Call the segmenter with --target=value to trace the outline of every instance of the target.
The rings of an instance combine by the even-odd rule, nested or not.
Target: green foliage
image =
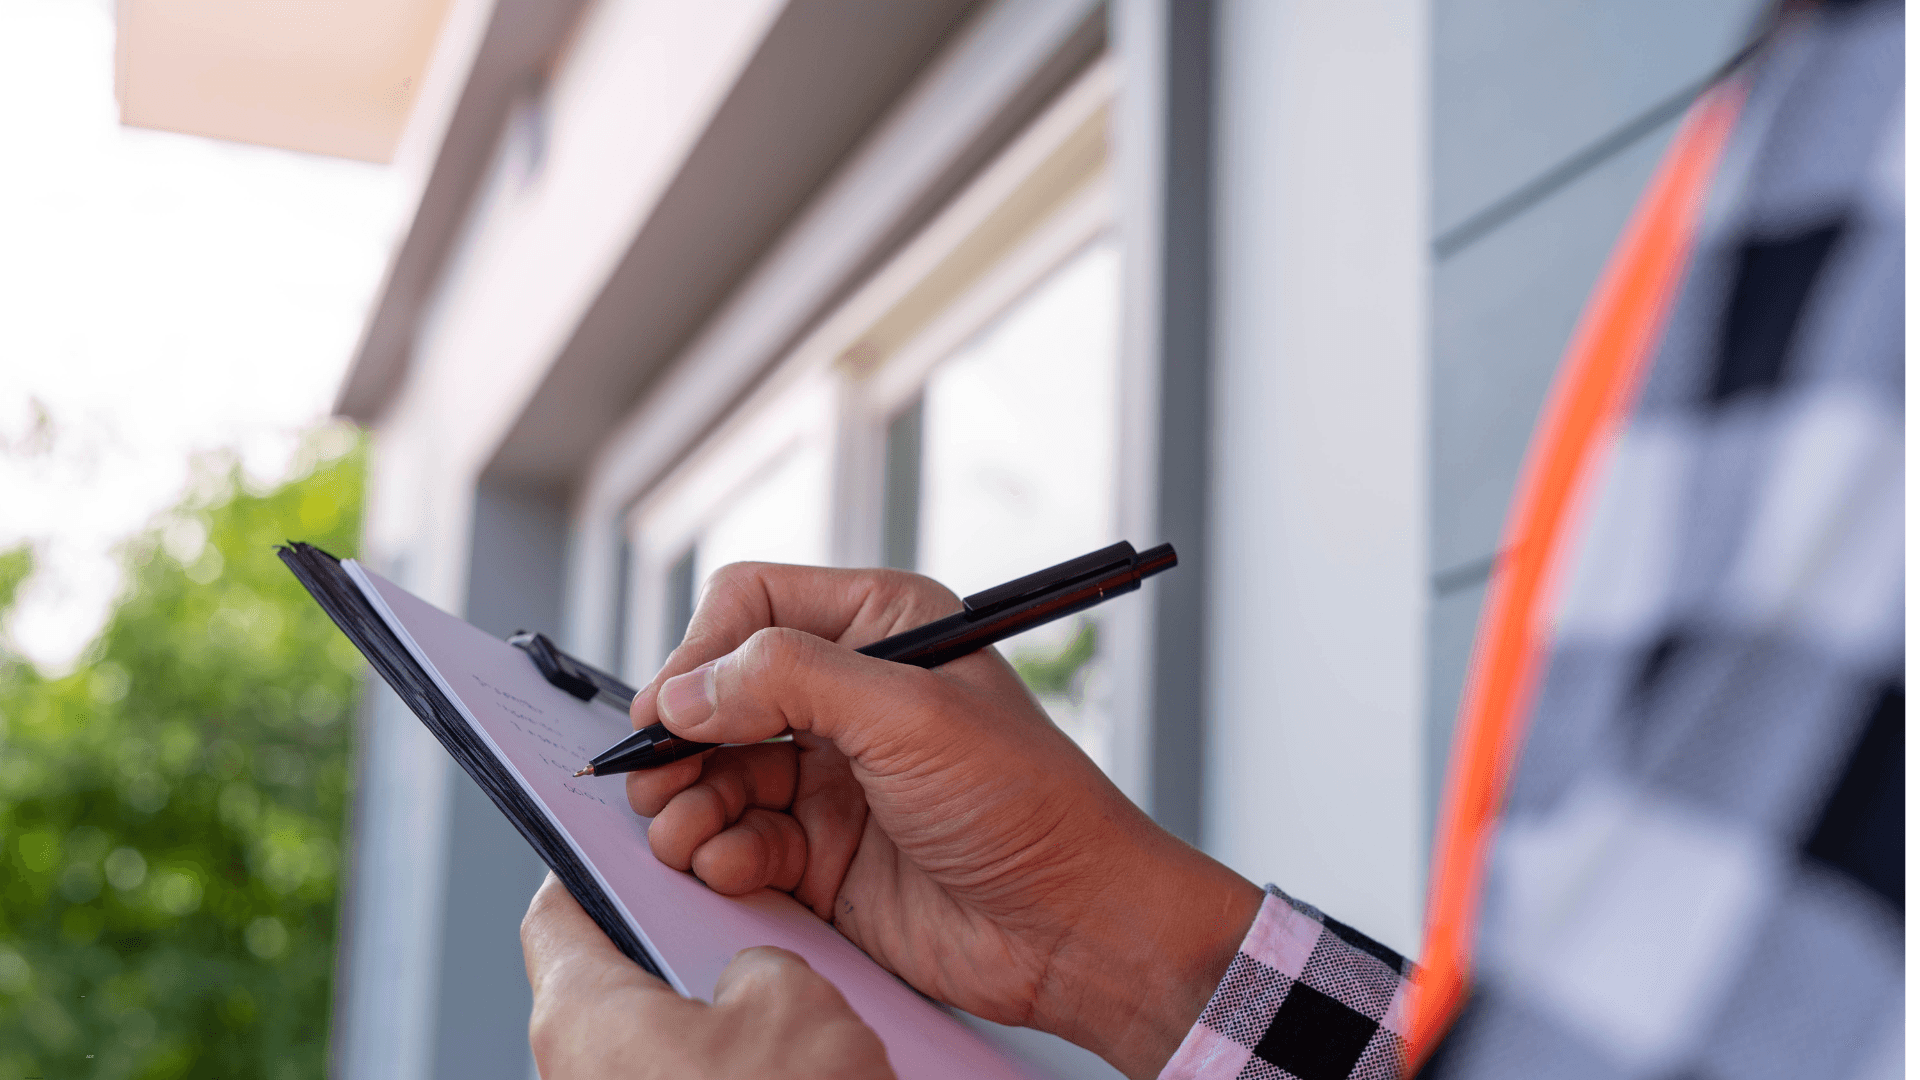
[[[11,608],[17,589],[31,573],[33,566],[32,550],[24,545],[15,549],[0,553],[0,614]]]
[[[320,1077],[324,1073],[342,836],[349,779],[349,736],[361,661],[274,555],[273,545],[289,537],[311,540],[344,557],[358,546],[364,452],[355,448],[267,495],[248,494],[232,468],[124,552],[129,585],[106,629],[75,672],[55,679],[0,651],[0,1077]],[[8,604],[31,559],[20,549],[0,556],[0,600]]]
[[[1091,619],[1080,619],[1073,635],[1058,652],[1049,653],[1038,650],[1020,650],[1015,652],[1011,661],[1019,675],[1036,694],[1077,699],[1081,672],[1099,651],[1097,625]]]

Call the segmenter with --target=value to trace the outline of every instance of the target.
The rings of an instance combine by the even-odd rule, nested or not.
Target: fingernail
[[[659,691],[658,709],[664,719],[670,722],[673,727],[684,730],[705,721],[714,713],[717,705],[716,682],[715,678],[719,661],[715,660],[666,681]]]

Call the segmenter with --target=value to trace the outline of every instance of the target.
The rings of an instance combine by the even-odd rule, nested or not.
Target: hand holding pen
[[[934,668],[1019,633],[1087,609],[1111,597],[1137,590],[1144,579],[1176,566],[1178,557],[1166,543],[1139,554],[1125,541],[964,598],[959,612],[858,648],[863,655],[924,668]],[[661,724],[650,724],[600,753],[574,775],[606,775],[660,767],[719,746],[680,738]],[[541,635],[520,635],[512,640],[527,649],[549,679],[585,699],[600,694],[631,700],[636,694],[615,680],[560,653]]]
[[[1046,715],[1002,656],[982,648],[929,670],[862,654],[867,645],[952,616],[962,603],[933,581],[908,573],[744,564],[724,569],[709,583],[684,641],[632,703],[636,727],[662,722],[676,739],[733,745],[625,776],[629,803],[645,817],[654,856],[731,896],[767,887],[790,892],[869,954],[925,993],[997,1022],[1040,1027],[1094,1050],[1129,1073],[1153,1076],[1182,1038],[1217,983],[1262,901],[1261,890],[1153,824]],[[758,743],[789,731],[791,743]]]

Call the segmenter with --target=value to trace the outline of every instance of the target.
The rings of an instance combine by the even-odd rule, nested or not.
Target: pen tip
[[[574,777],[593,774],[595,768],[591,765],[587,765],[573,774]]]

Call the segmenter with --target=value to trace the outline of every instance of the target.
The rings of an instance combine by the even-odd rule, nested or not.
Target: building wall
[[[1140,603],[1167,621],[1116,635],[1153,725],[1126,783],[1171,825],[1253,878],[1275,882],[1401,948],[1418,949],[1426,837],[1488,565],[1533,419],[1588,288],[1674,125],[1658,110],[1736,50],[1761,0],[1590,0],[1550,5],[1482,0],[1112,0],[1109,50],[1121,72],[1115,130],[1128,301],[1122,471],[1168,487],[1129,494],[1121,516],[1134,541],[1182,537],[1190,589]],[[500,634],[528,624],[563,629],[596,658],[614,655],[619,521],[642,481],[607,465],[618,442],[661,430],[635,401],[627,433],[609,436],[586,491],[513,484],[488,471],[578,326],[769,23],[794,8],[769,0],[732,4],[725,19],[693,20],[672,2],[603,0],[582,25],[567,62],[534,78],[491,151],[490,173],[413,332],[409,373],[377,421],[367,545],[371,561],[410,588]],[[391,695],[375,690],[362,755],[334,1070],[343,1077],[526,1077],[526,1006],[515,927],[540,870],[520,840]],[[729,367],[718,411],[897,243],[1034,109],[1039,75],[997,73],[990,62],[1043,69],[1096,8],[1079,0],[1001,0],[973,24],[995,47],[929,69],[982,134],[959,152],[925,132],[858,152],[810,204],[677,355]],[[846,203],[893,198],[903,209],[850,243]],[[829,276],[794,263],[811,229],[843,240]],[[663,56],[699,69],[668,88],[641,58]],[[1098,1067],[1035,1041],[1063,1075],[1098,1075]],[[699,431],[652,452],[664,470]],[[669,370],[649,393],[699,375]]]

